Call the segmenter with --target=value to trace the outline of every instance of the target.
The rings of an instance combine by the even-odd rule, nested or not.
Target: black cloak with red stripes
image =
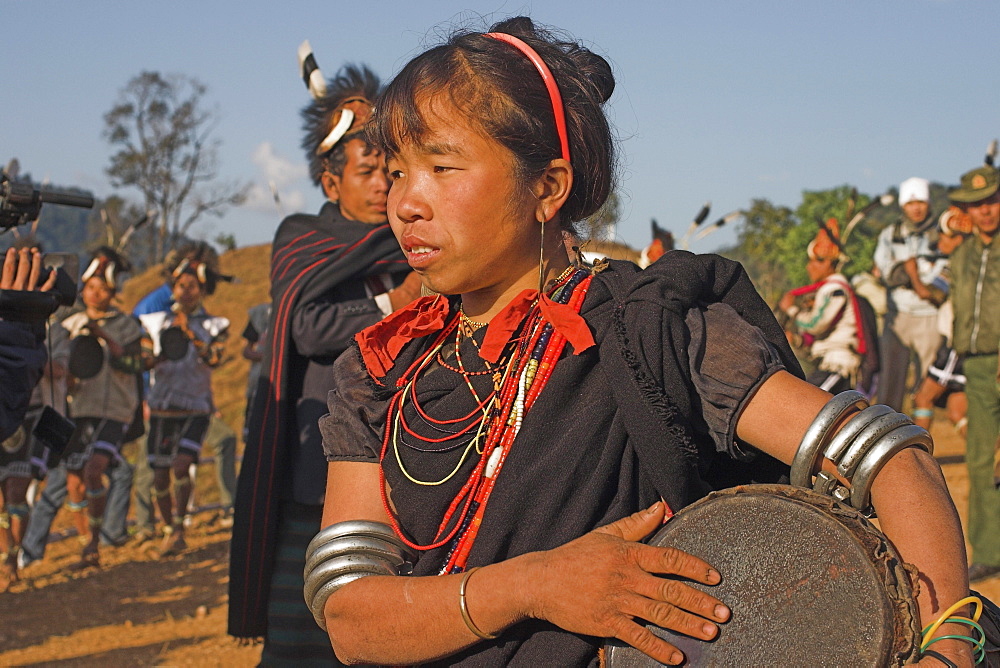
[[[267,336],[269,343],[250,416],[250,424],[238,483],[231,548],[229,595],[229,634],[241,638],[263,638],[267,629],[267,603],[275,555],[281,493],[288,483],[290,439],[298,438],[296,420],[297,387],[292,373],[302,365],[291,339],[291,318],[296,307],[319,299],[333,288],[349,281],[359,281],[371,276],[409,270],[388,224],[374,225],[343,219],[336,204],[326,203],[318,216],[297,213],[283,220],[272,247],[271,274],[272,311]]]

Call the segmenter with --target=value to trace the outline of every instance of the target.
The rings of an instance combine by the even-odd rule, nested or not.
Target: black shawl
[[[405,270],[406,262],[388,224],[374,225],[343,219],[336,204],[326,203],[317,216],[297,214],[285,218],[276,234],[271,258],[271,296],[273,305],[268,330],[268,345],[254,401],[238,485],[231,548],[229,594],[229,634],[243,638],[261,638],[267,631],[266,610],[275,553],[280,493],[287,476],[288,438],[296,438],[295,413],[296,398],[290,390],[290,372],[297,354],[291,341],[291,318],[296,306],[315,300],[338,284],[372,275]]]

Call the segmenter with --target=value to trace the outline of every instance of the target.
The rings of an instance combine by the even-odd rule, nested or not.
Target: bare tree
[[[145,209],[157,211],[159,227],[154,249],[154,261],[161,261],[168,250],[181,240],[191,226],[206,214],[220,216],[229,206],[238,205],[245,200],[249,186],[236,183],[222,183],[217,180],[219,140],[212,137],[218,118],[217,112],[204,107],[205,86],[195,79],[182,75],[163,76],[157,72],[144,71],[131,79],[121,91],[115,105],[104,117],[105,125],[104,136],[116,150],[106,171],[115,187],[136,187],[145,198]]]

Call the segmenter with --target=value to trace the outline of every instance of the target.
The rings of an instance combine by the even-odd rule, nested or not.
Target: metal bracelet
[[[790,474],[790,484],[808,488],[812,487],[812,478],[813,472],[832,431],[850,412],[867,408],[869,403],[863,394],[854,390],[843,392],[835,396],[824,406],[806,431],[793,459]]]
[[[355,580],[372,575],[397,575],[408,572],[415,561],[415,553],[404,544],[387,524],[365,521],[348,521],[332,525],[319,532],[310,542],[306,552],[306,564],[303,572],[304,582],[303,592],[306,603],[319,626],[325,629],[324,608],[329,597],[341,587]]]
[[[907,416],[882,405],[868,406],[862,395],[856,392],[844,392],[836,396],[822,409],[808,429],[793,460],[791,479],[792,484],[832,496],[864,513],[870,513],[870,491],[875,477],[888,460],[905,448],[919,447],[930,453],[933,447],[929,434],[923,429],[913,424]],[[812,472],[816,467],[821,455],[836,465],[838,474],[848,482],[847,486],[831,473],[819,471],[813,480]],[[862,409],[831,436],[831,431],[843,422],[844,418],[855,408]]]
[[[851,448],[861,434],[876,420],[886,415],[897,415],[892,409],[884,405],[874,405],[864,409],[854,416],[830,439],[829,443],[823,452],[823,456],[838,465]],[[819,493],[831,496],[843,503],[849,503],[851,492],[850,488],[841,483],[837,477],[830,473],[820,470],[816,474],[812,489]]]
[[[321,544],[310,552],[304,568],[304,577],[308,577],[315,568],[322,563],[340,556],[357,555],[364,555],[390,563],[397,568],[406,562],[403,551],[381,539],[364,536],[348,535],[334,538],[328,542]]]
[[[306,555],[307,562],[313,552],[324,544],[338,537],[345,536],[353,536],[377,538],[397,547],[402,551],[409,552],[409,548],[402,542],[389,525],[383,523],[363,520],[351,520],[333,524],[321,530],[310,542],[307,548]]]
[[[867,451],[853,474],[851,492],[851,504],[854,508],[864,511],[870,506],[870,490],[875,478],[886,462],[903,449],[911,447],[919,447],[931,454],[933,446],[930,436],[926,430],[914,424],[909,424],[897,428],[883,437]]]
[[[839,431],[833,436],[823,454],[828,459],[835,463],[839,463],[848,449],[857,437],[858,433],[875,419],[894,412],[890,407],[879,404],[867,407],[856,415]]]
[[[844,477],[852,479],[858,466],[867,453],[885,436],[898,428],[914,424],[906,415],[893,411],[878,417],[866,424],[858,433],[839,461],[833,461],[837,466],[838,473]]]

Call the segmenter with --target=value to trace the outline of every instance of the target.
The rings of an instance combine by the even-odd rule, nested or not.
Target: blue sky
[[[102,137],[102,118],[128,80],[144,69],[195,76],[210,88],[206,100],[220,111],[221,177],[255,184],[249,203],[194,230],[209,239],[221,232],[234,234],[241,245],[270,241],[280,216],[268,192],[268,180],[276,181],[286,210],[318,210],[322,197],[306,178],[298,111],[309,99],[297,72],[296,46],[309,38],[320,66],[331,76],[343,61],[366,62],[386,79],[455,23],[481,26],[483,22],[521,13],[567,31],[611,60],[619,84],[608,108],[620,139],[623,216],[617,236],[633,246],[647,242],[650,218],[680,234],[705,200],[713,202],[712,219],[761,197],[794,208],[803,192],[851,184],[874,195],[914,175],[953,185],[963,171],[980,164],[987,142],[1000,134],[1000,88],[996,52],[1000,3],[974,0],[701,2],[484,2],[475,0],[390,3],[215,1],[195,2],[0,0],[0,23],[4,28],[4,90],[0,122],[0,162],[15,156],[35,178],[91,189],[99,198],[114,193],[103,172],[112,150]],[[734,238],[729,230],[692,245],[693,250],[710,251]]]

